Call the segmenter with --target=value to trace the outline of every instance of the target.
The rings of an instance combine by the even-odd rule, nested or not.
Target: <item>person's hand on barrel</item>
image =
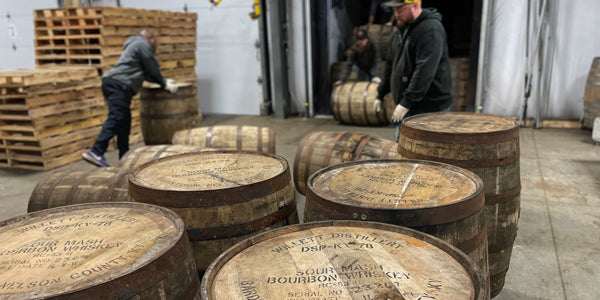
[[[176,81],[172,79],[167,79],[165,80],[165,84],[166,84],[164,89],[171,93],[172,94],[176,94],[178,90],[178,86],[176,85]]]
[[[342,81],[340,80],[338,80],[334,82],[334,87],[336,87],[342,84]]]
[[[376,100],[375,98],[374,105],[374,109],[376,113],[379,113],[381,111],[382,107],[382,102],[383,104],[382,100],[381,100],[377,98]]]
[[[381,78],[376,76],[372,78],[371,81],[373,83],[377,84],[381,83]]]
[[[409,109],[405,107],[400,104],[398,104],[395,109],[392,115],[392,122],[395,126],[396,125],[400,124],[401,121],[404,116],[408,111]]]

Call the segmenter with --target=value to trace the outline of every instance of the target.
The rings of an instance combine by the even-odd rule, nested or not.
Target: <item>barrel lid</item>
[[[518,126],[516,121],[510,118],[495,115],[470,113],[466,112],[452,112],[450,113],[441,112],[435,113],[421,114],[409,117],[403,120],[401,128],[401,133],[409,137],[420,137],[425,134],[428,141],[468,143],[479,142],[477,143],[496,142],[511,139],[518,136]],[[487,140],[482,140],[483,135]]]
[[[284,158],[273,154],[248,151],[220,150],[214,151],[188,153],[161,158],[142,165],[133,170],[129,178],[130,183],[129,190],[131,196],[138,201],[154,204],[187,207],[221,205],[246,201],[267,195],[288,185],[291,179],[287,162]],[[179,200],[174,204],[173,199]]]
[[[307,203],[329,207],[325,209],[335,214],[356,213],[355,219],[361,216],[365,219],[382,221],[400,218],[414,226],[439,224],[461,219],[474,213],[484,206],[483,184],[480,178],[470,171],[455,166],[431,161],[417,160],[384,159],[385,160],[357,161],[335,165],[320,170],[311,176],[308,181]],[[353,219],[342,216],[337,217],[343,219]]]
[[[74,205],[55,208],[32,213],[0,222],[0,299],[19,299],[42,298],[64,295],[91,288],[135,272],[160,257],[182,238],[184,229],[183,220],[173,212],[164,208],[147,204],[114,202]]]
[[[234,246],[215,260],[207,270],[202,281],[201,288],[203,299],[255,299],[299,299],[419,299],[485,299],[485,281],[479,270],[469,258],[452,246],[432,236],[407,228],[380,223],[345,221],[327,221],[290,226],[252,237]]]

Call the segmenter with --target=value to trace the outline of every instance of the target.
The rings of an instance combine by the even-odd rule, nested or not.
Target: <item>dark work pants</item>
[[[127,85],[119,81],[109,78],[102,78],[102,93],[107,103],[109,112],[107,120],[103,124],[101,131],[95,143],[91,148],[94,153],[100,155],[104,155],[108,147],[109,142],[116,134],[117,138],[117,145],[119,152],[119,159],[129,150],[129,137],[131,125],[131,115],[130,106],[134,91]]]

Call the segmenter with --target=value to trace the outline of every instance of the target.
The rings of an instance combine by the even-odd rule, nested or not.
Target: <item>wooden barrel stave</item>
[[[379,112],[375,112],[374,103],[377,93],[378,84],[370,82],[361,82],[349,82],[340,84],[333,89],[330,105],[330,109],[335,119],[341,123],[359,125],[384,125],[389,123],[383,110]]]
[[[252,126],[219,125],[219,126],[200,127],[178,131],[173,134],[172,144],[192,145],[201,147],[225,150],[236,150],[255,151],[276,154],[276,139],[274,129],[268,127]]]
[[[306,181],[310,175],[322,168],[336,164],[352,161],[388,158],[401,158],[397,151],[397,144],[392,141],[358,133],[341,132],[314,131],[307,134],[301,141],[297,150],[294,161],[294,182],[297,189],[301,194],[305,194],[306,188]]]
[[[129,170],[116,167],[108,167],[82,171],[76,170],[61,170],[55,171],[49,174],[36,185],[30,197],[27,211],[32,212],[49,208],[74,204],[78,204],[98,202],[116,202],[131,201],[128,195],[128,183],[127,178]]]
[[[501,291],[504,284],[505,275],[508,268],[513,245],[517,232],[517,227],[520,211],[520,196],[519,138],[518,127],[513,119],[490,115],[465,113],[436,113],[413,116],[404,120],[398,145],[398,152],[405,158],[438,161],[458,166],[471,171],[483,180],[486,200],[485,208],[488,237],[489,266],[492,298]],[[452,128],[452,132],[447,131],[448,126]]]
[[[127,152],[120,160],[120,166],[123,168],[134,168],[147,162],[160,158],[175,155],[194,152],[198,152],[203,150],[203,148],[187,145],[173,145],[169,144],[167,145],[156,145],[144,146]]]

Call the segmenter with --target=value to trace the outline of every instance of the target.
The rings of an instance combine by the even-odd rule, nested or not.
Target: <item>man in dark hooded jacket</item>
[[[450,63],[445,31],[441,22],[442,16],[434,9],[423,9],[419,0],[392,0],[384,4],[394,9],[394,13],[399,29],[392,38],[390,47],[389,64],[384,79],[378,90],[378,95],[375,102],[375,110],[380,112],[383,98],[391,90],[394,101],[397,105],[392,116],[392,122],[398,126],[403,118],[418,114],[431,112],[448,111],[452,103]]]
[[[353,67],[357,72],[357,81],[372,81],[378,84],[381,80],[377,71],[378,64],[381,60],[380,52],[378,47],[374,42],[369,39],[367,31],[364,28],[357,31],[355,44],[351,48],[346,51],[347,59],[341,72],[340,79],[334,83],[334,87],[346,81],[350,74]]]
[[[158,84],[164,89],[173,94],[177,92],[178,88],[174,80],[162,78],[158,63],[154,55],[156,50],[156,41],[151,33],[145,29],[140,31],[138,35],[129,37],[124,44],[124,50],[116,65],[102,76],[102,93],[107,103],[109,112],[107,120],[103,124],[101,131],[91,149],[81,155],[87,161],[98,166],[105,167],[110,167],[103,156],[107,149],[109,141],[113,136],[117,135],[117,144],[120,159],[129,149],[129,137],[131,125],[131,115],[130,106],[132,97],[140,91],[144,80]]]

